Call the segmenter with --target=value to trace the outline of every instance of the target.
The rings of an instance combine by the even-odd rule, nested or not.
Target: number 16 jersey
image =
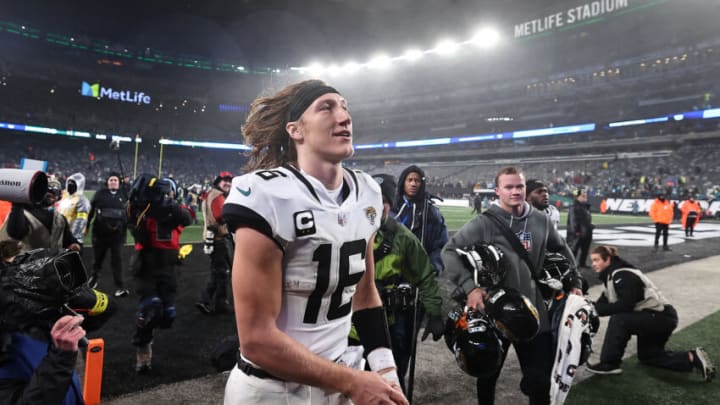
[[[351,305],[356,286],[365,271],[365,255],[370,239],[379,227],[383,208],[379,185],[368,175],[362,172],[344,169],[342,193],[344,197],[340,203],[325,188],[320,181],[289,165],[269,170],[259,170],[233,179],[231,190],[223,208],[223,216],[232,232],[239,227],[250,227],[272,239],[284,253],[282,275],[283,292],[281,308],[276,326],[316,354],[332,361],[338,358],[345,350],[351,321]]]

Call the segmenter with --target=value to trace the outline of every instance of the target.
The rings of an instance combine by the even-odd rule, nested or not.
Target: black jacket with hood
[[[444,219],[439,209],[432,203],[430,195],[426,190],[425,172],[414,164],[404,169],[399,178],[397,195],[393,210],[393,214],[396,219],[410,229],[421,242],[430,259],[437,275],[444,271],[444,266],[441,257],[442,248],[448,240],[447,230]],[[404,190],[405,178],[412,172],[418,173],[422,180],[417,195],[411,199],[406,196]]]

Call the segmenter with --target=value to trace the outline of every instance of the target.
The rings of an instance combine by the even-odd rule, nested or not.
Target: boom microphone
[[[48,180],[47,176],[44,172],[35,170],[9,169],[0,169],[0,200],[10,201],[14,203],[35,204],[42,202],[48,190]]]

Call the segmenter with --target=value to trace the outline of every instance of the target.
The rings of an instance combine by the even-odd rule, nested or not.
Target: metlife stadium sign
[[[118,101],[139,104],[151,104],[151,97],[143,92],[128,90],[117,91],[112,88],[103,87],[98,83],[91,84],[83,80],[81,88],[81,95],[83,96],[101,99],[105,98]]]
[[[644,2],[640,0],[595,0],[576,5],[532,20],[522,22],[514,25],[514,39],[532,36],[550,31],[566,28],[573,25],[593,21],[607,15],[619,12],[627,12],[631,10],[656,4],[665,2],[665,0],[657,0]]]

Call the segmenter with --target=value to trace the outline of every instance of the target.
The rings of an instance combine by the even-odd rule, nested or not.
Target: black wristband
[[[356,328],[361,343],[365,350],[365,353],[369,353],[379,347],[391,348],[391,340],[385,311],[383,307],[375,307],[361,310],[353,313],[352,317],[352,321]]]

